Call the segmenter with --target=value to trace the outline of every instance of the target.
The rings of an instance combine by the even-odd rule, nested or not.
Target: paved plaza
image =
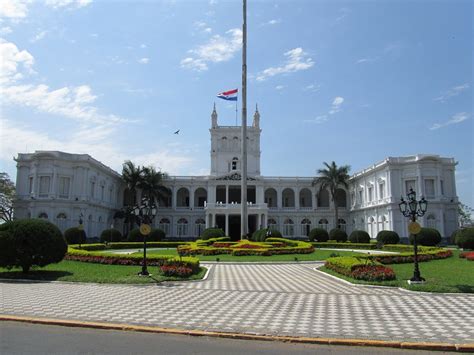
[[[353,286],[316,270],[318,263],[299,264],[276,264],[256,265],[220,264],[206,265],[212,268],[206,281],[169,283],[143,286],[32,282],[2,282],[0,286],[1,314],[10,315],[168,327],[172,328],[274,335],[316,337],[349,338],[421,342],[474,343],[474,295],[417,293],[391,288]]]

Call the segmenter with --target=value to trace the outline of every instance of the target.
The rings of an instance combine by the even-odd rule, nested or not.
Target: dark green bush
[[[162,229],[153,228],[152,229],[146,240],[151,242],[154,241],[159,241],[165,238],[165,233]],[[143,236],[137,227],[129,232],[127,239],[128,242],[143,242]]]
[[[218,228],[206,228],[202,233],[200,237],[201,240],[206,240],[212,238],[216,238],[223,237],[225,236],[225,232],[222,229]]]
[[[102,243],[109,242],[118,242],[122,241],[122,234],[116,229],[107,229],[103,231],[102,232],[100,236],[100,240]]]
[[[274,238],[282,238],[282,235],[278,230],[274,229],[261,228],[261,229],[255,231],[252,235],[250,239],[251,240],[257,242],[263,242],[266,240],[267,236],[267,231],[271,233],[270,234],[269,237]]]
[[[442,237],[438,230],[431,228],[421,228],[421,229],[420,233],[416,236],[418,245],[429,246],[434,246],[438,245],[441,241]],[[411,234],[409,239],[411,244],[415,243],[414,242],[414,236],[412,235]]]
[[[328,232],[324,229],[320,228],[315,228],[311,230],[309,234],[309,240],[312,241],[322,242],[326,242],[329,240],[329,236]]]
[[[460,230],[456,235],[456,243],[460,248],[467,249],[474,249],[474,228],[472,227],[468,227],[470,228],[465,228]]]
[[[383,244],[397,244],[400,242],[400,238],[398,234],[396,232],[387,230],[383,230],[379,232],[378,231],[377,238],[376,236],[377,241]]]
[[[331,240],[335,240],[338,242],[346,242],[348,237],[346,232],[338,228],[333,228],[329,233],[329,237]]]
[[[74,227],[67,229],[64,234],[64,236],[66,240],[69,245],[76,244],[82,244],[86,243],[86,234],[84,230],[77,227]]]
[[[459,234],[460,234],[462,230],[460,229],[453,231],[450,236],[449,243],[452,244],[456,244],[456,238],[459,232]]]
[[[41,219],[25,219],[5,223],[0,226],[0,267],[12,268],[13,267],[21,267],[24,273],[28,272],[32,266],[38,266],[42,267],[52,263],[60,262],[64,257],[67,251],[67,244],[59,229],[55,225],[48,221]]]
[[[360,230],[353,230],[349,237],[349,241],[352,243],[370,243],[370,236],[366,231]]]

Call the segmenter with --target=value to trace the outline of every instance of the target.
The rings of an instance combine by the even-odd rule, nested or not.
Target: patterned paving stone
[[[5,314],[91,321],[98,321],[194,329],[318,337],[361,338],[408,341],[431,341],[457,343],[474,342],[474,295],[413,293],[390,288],[355,287],[313,270],[316,264],[258,265],[238,265],[218,264],[212,266],[208,280],[201,282],[181,283],[153,286],[109,285],[58,283],[0,283],[0,313]]]

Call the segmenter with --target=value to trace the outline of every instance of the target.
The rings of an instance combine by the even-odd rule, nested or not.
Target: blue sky
[[[123,160],[130,159],[140,164],[152,164],[173,175],[207,174],[209,170],[209,131],[212,106],[216,101],[220,125],[235,125],[235,105],[215,98],[218,93],[241,85],[241,1],[180,1],[2,0],[0,4],[0,130],[0,169],[15,178],[15,164],[11,158],[19,152],[51,149],[77,153],[87,153],[120,172]],[[459,163],[456,171],[458,194],[464,203],[474,206],[472,96],[473,4],[469,1],[248,1],[248,83],[249,123],[257,101],[261,115],[262,174],[269,176],[313,176],[326,160],[349,165],[356,172],[388,157],[425,153],[454,157]]]

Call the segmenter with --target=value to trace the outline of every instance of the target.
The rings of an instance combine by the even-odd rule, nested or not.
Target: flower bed
[[[132,255],[116,255],[104,254],[95,252],[93,253],[89,251],[76,249],[70,246],[64,260],[70,260],[84,262],[104,264],[115,265],[141,265],[144,257]],[[199,259],[190,257],[177,257],[170,255],[162,255],[158,256],[151,256],[147,257],[147,264],[151,266],[162,266],[164,265],[176,267],[186,267],[191,269],[193,274],[199,272],[200,265],[199,263]]]
[[[315,247],[320,248],[325,248],[346,249],[365,249],[372,250],[377,248],[377,244],[375,243],[361,243],[341,242],[314,242],[310,243]]]
[[[474,251],[470,251],[468,252],[463,252],[459,254],[460,259],[461,258],[465,258],[470,261],[474,261]]]
[[[119,242],[115,243],[110,243],[104,244],[102,243],[74,245],[70,245],[69,247],[79,250],[92,251],[99,251],[113,249],[139,249],[143,248],[143,242]],[[147,247],[152,248],[174,248],[183,245],[189,244],[191,242],[147,242]]]
[[[199,240],[194,243],[178,246],[178,254],[183,256],[200,255],[209,255],[230,254],[234,256],[249,256],[253,255],[260,256],[266,256],[286,254],[305,254],[314,252],[314,248],[310,243],[299,241],[294,241],[281,238],[268,238],[266,242],[252,242],[247,240],[243,240],[238,242],[231,242],[218,240],[214,241],[208,240],[203,242]]]
[[[394,280],[396,277],[394,271],[390,268],[369,260],[368,258],[362,257],[334,257],[326,260],[325,266],[330,269],[336,272],[356,279],[370,281],[379,281]]]
[[[386,254],[369,256],[367,257],[371,259],[381,263],[382,264],[393,264],[410,263],[414,262],[414,253],[401,253],[396,255],[390,254],[391,255]],[[445,249],[439,249],[437,250],[426,251],[418,253],[418,261],[423,262],[432,260],[443,259],[450,257],[453,255],[451,250]]]

